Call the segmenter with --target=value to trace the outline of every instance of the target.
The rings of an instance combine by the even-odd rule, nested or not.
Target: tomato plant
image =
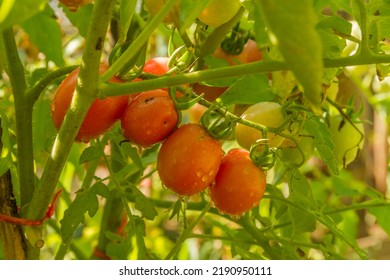
[[[241,215],[254,207],[258,205],[266,189],[266,176],[264,172],[253,163],[249,156],[249,152],[243,149],[231,149],[223,158],[215,180],[215,184],[211,185],[209,192],[211,200],[215,207],[222,213],[230,214],[234,216]]]
[[[200,192],[204,190],[213,182],[218,170],[222,156],[222,152],[221,143],[213,139],[201,125],[189,123],[180,127],[165,140],[158,154],[157,165],[157,170],[163,184],[168,188],[182,196],[189,196]]]
[[[245,110],[241,117],[245,120],[251,121],[264,126],[273,128],[277,128],[282,125],[285,120],[280,104],[273,102],[262,102],[251,106]],[[266,132],[264,135],[261,130],[241,124],[237,124],[235,131],[235,135],[238,143],[243,147],[248,149],[254,144],[259,141],[263,141],[264,145],[266,143],[271,147],[277,147],[283,143],[284,137],[278,135],[272,132]]]
[[[88,142],[102,134],[112,127],[115,122],[119,120],[122,115],[129,98],[128,96],[119,96],[117,97],[110,97],[103,99],[95,99],[84,120],[76,137],[76,141]],[[60,85],[51,104],[51,109],[52,117],[55,127],[59,129],[70,106],[74,92],[76,88],[77,80],[79,69],[76,69],[67,76]],[[121,83],[122,81],[117,78],[112,78],[111,82]],[[108,67],[104,66],[100,66],[100,71],[102,72]]]
[[[316,1],[304,0],[254,1],[194,0],[132,1],[100,0],[89,1],[0,0],[0,202],[0,259],[241,259],[295,259],[388,259],[390,231],[387,218],[389,214],[388,159],[390,31],[388,1]]]
[[[129,104],[124,111],[121,120],[122,133],[127,139],[136,144],[143,146],[149,146],[162,141],[176,128],[178,121],[178,114],[173,102],[165,90],[155,90],[144,92],[135,97]]]

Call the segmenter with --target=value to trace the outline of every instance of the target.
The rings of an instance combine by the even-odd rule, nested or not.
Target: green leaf
[[[105,234],[108,239],[112,241],[107,245],[106,250],[106,255],[115,260],[126,260],[128,257],[133,247],[131,237],[127,238],[118,235],[111,232],[106,232]]]
[[[253,74],[242,77],[238,80],[221,95],[220,97],[224,104],[228,105],[231,104],[254,104],[265,101],[271,101],[275,96],[269,84],[268,78],[266,74]]]
[[[67,210],[65,210],[63,219],[60,221],[61,227],[61,234],[63,242],[65,243],[72,237],[74,232],[80,223],[84,223],[84,216],[88,211],[89,216],[92,217],[95,215],[99,207],[98,201],[97,197],[92,188],[84,192],[78,193],[74,200],[69,206]]]
[[[77,12],[72,12],[65,8],[64,11],[65,12],[67,17],[73,25],[74,26],[78,29],[80,35],[85,38],[86,37],[93,9],[93,5],[92,4],[88,4],[88,5],[83,6],[76,11]]]
[[[98,182],[91,186],[91,188],[94,193],[100,196],[107,198],[110,196],[110,192],[109,188],[105,184],[101,182]]]
[[[133,162],[139,169],[141,171],[145,170],[144,169],[144,165],[141,158],[138,153],[138,149],[134,147],[128,142],[124,142],[121,144],[121,148],[125,153]]]
[[[154,218],[158,215],[157,211],[153,202],[148,198],[139,190],[135,187],[131,187],[131,196],[133,196],[135,201],[135,208],[141,212],[143,217],[149,220],[154,220]]]
[[[0,32],[14,25],[23,23],[25,21],[41,11],[43,11],[46,5],[47,0],[0,0]]]
[[[267,23],[277,40],[277,45],[285,61],[288,65],[303,88],[303,93],[306,100],[313,112],[317,114],[321,112],[320,106],[323,100],[320,88],[322,80],[323,68],[323,63],[322,59],[323,51],[321,39],[315,28],[317,20],[312,0],[281,0],[277,1],[263,0],[255,0],[255,7],[261,11],[266,19]]]
[[[289,200],[305,209],[308,209],[308,211],[304,211],[295,207],[289,207],[289,211],[291,219],[293,226],[293,235],[300,233],[307,232],[312,232],[316,227],[316,221],[313,215],[309,211],[309,209],[313,208],[315,205],[311,187],[306,177],[301,174],[298,169],[294,169],[287,173],[289,185],[289,189],[290,193],[288,199]]]
[[[121,36],[119,40],[120,42],[124,42],[126,39],[126,35],[128,31],[134,15],[135,9],[138,1],[120,0],[120,18],[121,32]]]
[[[318,151],[322,159],[325,163],[330,168],[331,172],[335,174],[339,174],[338,164],[335,157],[334,152],[334,145],[331,134],[327,126],[319,117],[314,116],[307,119],[304,125],[304,129],[312,136],[314,137],[313,141],[314,145]]]
[[[390,205],[382,207],[376,207],[368,208],[368,210],[370,213],[370,214],[374,215],[377,221],[377,222],[387,234],[390,238],[390,225],[389,221],[390,213]],[[377,200],[379,203],[384,201]]]
[[[55,18],[54,13],[50,6],[46,6],[46,9],[42,12],[32,17],[26,21],[22,24],[22,28],[27,32],[31,40],[38,48],[41,52],[45,54],[47,60],[52,61],[58,66],[63,66],[64,62],[62,50],[62,36],[60,28]]]
[[[79,164],[83,164],[83,163],[99,159],[102,155],[102,151],[98,148],[95,146],[90,146],[88,147],[82,151],[82,152],[79,159]]]

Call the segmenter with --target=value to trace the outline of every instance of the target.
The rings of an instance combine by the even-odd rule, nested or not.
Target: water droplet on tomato
[[[229,215],[230,217],[233,221],[237,221],[240,220],[241,216],[242,218],[242,213],[241,215]]]
[[[179,200],[180,198],[181,202],[186,203],[189,201],[190,197],[191,196],[183,195],[179,195]]]

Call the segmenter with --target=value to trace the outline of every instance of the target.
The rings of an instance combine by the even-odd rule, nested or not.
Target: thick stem
[[[33,139],[32,132],[32,119],[33,103],[26,93],[27,87],[25,76],[24,68],[18,54],[17,47],[15,41],[14,34],[12,29],[6,29],[2,35],[2,44],[4,48],[4,53],[6,64],[6,69],[11,83],[15,105],[16,135],[18,150],[18,168],[20,176],[20,207],[24,207],[30,200],[34,191],[35,187],[34,162],[32,143]]]
[[[86,40],[86,44],[82,59],[77,87],[70,107],[54,143],[53,148],[42,175],[40,185],[34,193],[28,208],[27,218],[32,220],[41,219],[45,214],[45,212],[51,200],[63,168],[73,143],[73,141],[90,106],[96,97],[97,89],[97,83],[99,76],[99,66],[104,42],[114,2],[113,0],[97,0],[95,4]]]

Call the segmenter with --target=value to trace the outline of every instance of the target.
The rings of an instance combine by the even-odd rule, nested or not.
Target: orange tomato
[[[212,138],[202,126],[198,124],[189,123],[180,127],[171,134],[163,143],[159,151],[157,161],[157,169],[162,183],[169,189],[182,196],[189,196],[200,192],[206,189],[214,180],[220,164],[223,153],[220,142]]]
[[[126,139],[130,140],[134,143],[145,147],[153,145],[162,141],[176,128],[179,118],[174,103],[165,90],[158,89],[149,91],[143,92],[133,99],[126,108],[122,116],[121,121],[122,132]]]
[[[111,128],[116,121],[120,118],[128,102],[129,98],[128,96],[116,96],[103,99],[96,98],[89,109],[75,139],[77,141],[88,142],[92,139],[96,138]],[[70,73],[61,83],[51,103],[51,112],[54,125],[59,130],[68,109],[69,109],[76,86],[79,72],[79,68]],[[119,83],[124,82],[118,78],[114,77],[109,81]],[[107,69],[107,65],[101,65],[100,69],[100,73],[102,73]]]
[[[254,207],[258,205],[266,189],[266,176],[262,169],[256,166],[249,157],[249,152],[243,149],[236,148],[229,151],[223,158],[215,179],[215,183],[210,187],[209,192],[211,200],[215,207],[222,213],[233,215],[241,215]]]

